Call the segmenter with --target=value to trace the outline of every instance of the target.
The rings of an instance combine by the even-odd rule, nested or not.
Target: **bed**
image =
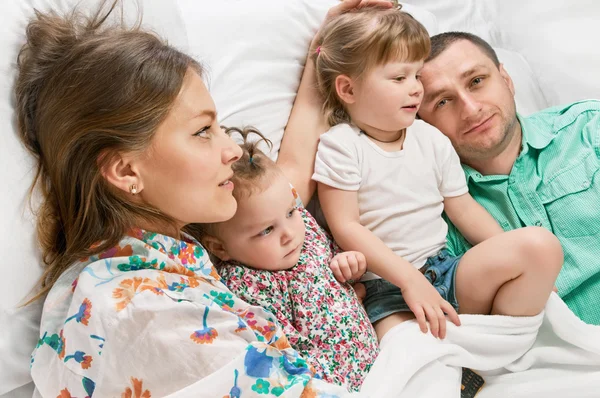
[[[144,16],[144,25],[156,31],[172,44],[194,56],[208,67],[208,84],[217,105],[222,123],[229,125],[255,125],[274,142],[274,158],[294,99],[309,42],[328,9],[336,0],[139,0]],[[463,30],[478,34],[492,44],[515,83],[517,108],[521,114],[529,114],[547,107],[600,96],[600,56],[595,39],[598,35],[597,23],[600,18],[600,3],[592,0],[569,2],[557,0],[412,0],[403,3],[406,10],[423,23],[431,34],[452,30]],[[41,273],[39,252],[36,248],[33,217],[26,197],[33,172],[32,161],[17,139],[13,110],[12,88],[15,75],[16,54],[24,38],[24,27],[34,8],[67,10],[77,3],[84,9],[92,9],[98,0],[5,0],[0,7],[2,22],[0,26],[0,120],[3,135],[0,147],[0,179],[2,186],[0,197],[0,238],[4,245],[4,260],[1,265],[0,300],[0,397],[31,397],[33,387],[29,373],[29,356],[37,340],[41,302],[24,308],[19,306]],[[133,18],[137,10],[132,1],[126,1],[126,15]],[[210,37],[211,42],[203,42],[202,37]],[[560,306],[558,298],[554,297],[555,305]],[[593,352],[596,346],[586,348]]]

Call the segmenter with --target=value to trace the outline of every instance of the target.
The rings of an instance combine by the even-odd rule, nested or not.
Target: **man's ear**
[[[338,96],[341,100],[347,104],[352,104],[355,102],[354,87],[354,83],[352,79],[346,75],[338,75],[335,80],[335,86],[336,92]]]
[[[514,98],[515,92],[514,85],[512,80],[510,76],[506,70],[505,69],[503,64],[501,63],[499,66],[500,75],[504,80],[509,88]]]
[[[103,153],[97,160],[100,167],[100,172],[108,182],[117,188],[125,192],[134,194],[139,193],[143,190],[143,183],[135,165],[132,157],[118,153],[114,154]]]
[[[211,253],[218,258],[223,261],[227,261],[231,259],[223,243],[219,238],[210,235],[206,235],[202,237],[202,238],[200,243]]]

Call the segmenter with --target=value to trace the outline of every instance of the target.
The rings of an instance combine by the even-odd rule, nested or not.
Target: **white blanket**
[[[519,318],[496,316],[461,315],[461,327],[449,324],[446,340],[437,340],[430,333],[423,334],[414,321],[405,322],[389,331],[381,342],[381,352],[363,386],[362,395],[372,397],[460,397],[461,367],[467,367],[475,370],[485,379],[485,385],[476,398],[600,397],[600,326],[585,325],[571,312],[554,292],[546,305],[545,312],[535,317]]]

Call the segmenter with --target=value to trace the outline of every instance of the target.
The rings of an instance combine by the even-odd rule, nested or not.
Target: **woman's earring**
[[[137,195],[138,189],[138,188],[136,184],[132,184],[129,189],[131,194],[135,195],[136,193]]]

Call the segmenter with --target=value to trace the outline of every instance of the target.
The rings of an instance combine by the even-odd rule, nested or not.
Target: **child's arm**
[[[468,192],[460,196],[444,198],[444,209],[448,217],[461,233],[472,245],[476,245],[487,239],[504,231],[493,217],[478,203],[473,198]]]
[[[370,231],[361,225],[359,219],[357,191],[344,191],[319,183],[318,186],[320,202],[332,232],[338,244],[344,249],[360,251],[365,255],[370,271],[389,281],[402,289],[403,296],[409,307],[416,317],[423,332],[428,330],[426,321],[430,322],[432,334],[437,337],[440,329],[445,330],[445,312],[456,326],[461,323],[455,310],[447,301],[443,300],[437,291],[415,267],[407,261],[398,256]]]

